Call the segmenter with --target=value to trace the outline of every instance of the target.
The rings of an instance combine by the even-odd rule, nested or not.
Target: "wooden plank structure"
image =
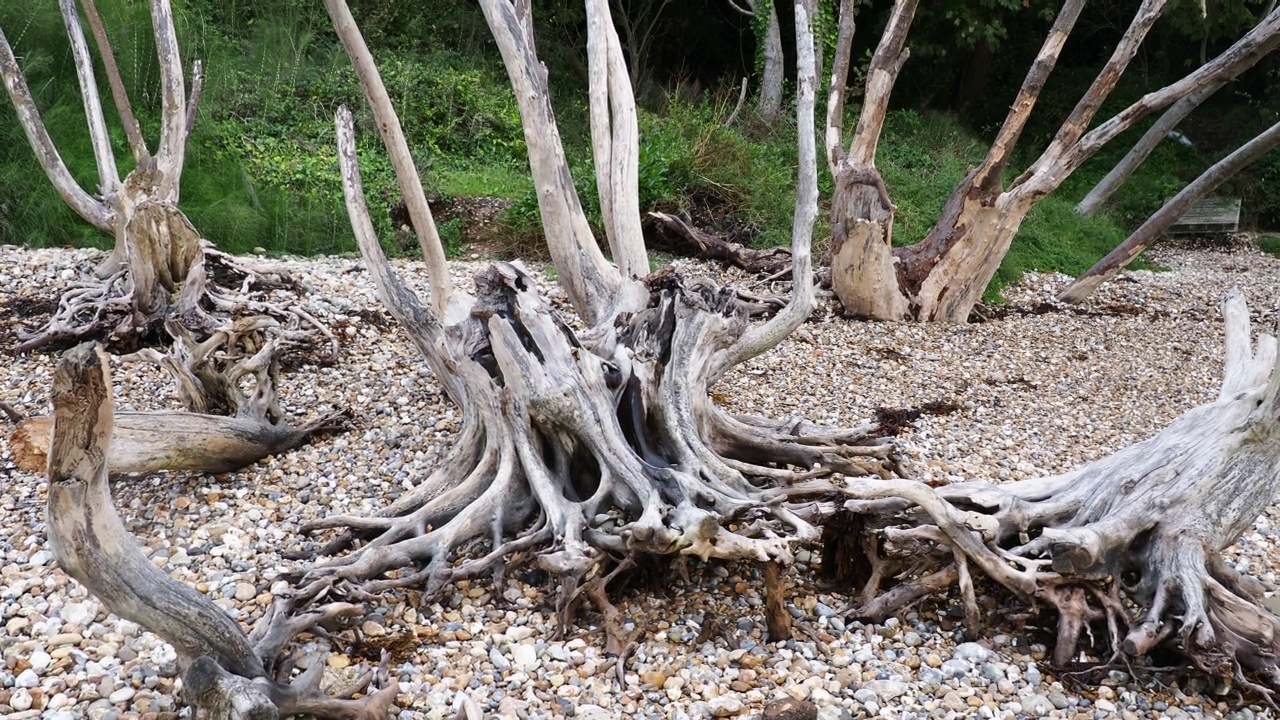
[[[1214,233],[1234,232],[1238,230],[1241,205],[1241,199],[1228,197],[1207,197],[1197,202],[1173,225],[1167,230],[1167,234]]]

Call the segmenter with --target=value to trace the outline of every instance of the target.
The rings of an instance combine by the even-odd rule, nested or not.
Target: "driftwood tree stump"
[[[149,0],[160,76],[161,124],[155,153],[147,146],[115,62],[108,36],[93,1],[82,1],[136,166],[122,180],[113,154],[90,55],[75,0],[59,0],[75,63],[98,172],[97,194],[86,191],[70,173],[46,129],[15,53],[0,29],[0,73],[27,138],[52,185],[67,204],[87,222],[114,238],[114,249],[89,278],[75,283],[59,297],[57,308],[40,328],[19,328],[17,352],[63,349],[85,340],[98,340],[134,359],[157,363],[173,376],[187,411],[227,417],[207,422],[196,418],[134,417],[122,429],[132,452],[109,463],[113,471],[152,470],[163,457],[176,463],[160,467],[216,472],[234,469],[305,442],[316,429],[335,427],[336,415],[299,428],[284,422],[276,397],[277,355],[303,348],[328,361],[337,358],[337,339],[299,304],[270,299],[273,290],[300,292],[301,288],[281,270],[255,266],[222,253],[206,242],[178,206],[186,143],[194,120],[201,87],[200,62],[194,65],[188,97],[169,0]],[[203,458],[164,439],[163,423],[176,420],[184,431],[199,429],[208,434],[199,443],[214,451]],[[39,420],[17,430],[13,440],[37,452],[29,460],[42,466],[41,450],[27,441],[47,435]],[[153,448],[139,447],[158,438],[162,442]],[[329,346],[317,353],[310,349],[317,344]]]
[[[382,690],[359,699],[344,699],[327,696],[318,689],[325,666],[322,658],[313,657],[306,671],[295,674],[299,658],[281,654],[294,637],[315,627],[364,613],[360,607],[343,603],[328,604],[300,614],[294,614],[292,600],[279,598],[254,631],[248,635],[205,595],[163,573],[144,556],[114,508],[107,477],[114,422],[110,376],[104,351],[87,342],[67,352],[58,366],[53,381],[54,424],[48,466],[49,489],[47,518],[49,543],[60,568],[99,598],[112,612],[151,631],[173,645],[178,655],[187,700],[205,712],[209,720],[259,720],[303,713],[340,720],[385,720],[398,688],[384,681]],[[369,673],[347,692],[358,693],[366,689],[373,677]]]
[[[454,290],[441,302],[422,303],[390,269],[369,220],[359,176],[351,117],[345,108],[338,113],[337,130],[345,193],[356,237],[381,299],[406,330],[463,414],[462,432],[435,473],[374,517],[335,516],[312,523],[309,530],[343,530],[321,553],[326,556],[299,580],[299,598],[337,593],[359,598],[395,587],[415,586],[434,596],[448,583],[500,569],[512,553],[527,551],[561,583],[561,619],[584,593],[609,618],[618,619],[604,592],[608,572],[641,555],[690,555],[790,566],[793,543],[818,539],[817,516],[831,504],[796,502],[834,493],[831,473],[891,475],[896,463],[893,447],[873,436],[874,423],[839,431],[801,421],[732,416],[713,404],[707,390],[732,367],[776,345],[808,317],[814,301],[810,244],[817,198],[812,52],[801,52],[799,100],[801,168],[792,251],[794,295],[766,324],[750,324],[751,305],[732,288],[663,271],[649,275],[633,192],[637,141],[632,100],[617,36],[603,0],[588,1],[592,82],[593,136],[598,176],[615,178],[614,184],[600,183],[609,243],[618,265],[606,261],[582,213],[551,113],[544,71],[535,54],[528,3],[486,0],[481,2],[519,101],[548,244],[569,300],[587,327],[577,330],[542,298],[533,277],[518,264],[497,264],[477,277],[475,295]],[[351,56],[390,154],[408,163],[409,153],[371,58],[343,0],[325,3]],[[796,4],[798,43],[807,48],[813,42],[802,2]],[[624,647],[625,638],[610,637],[610,647]],[[616,636],[623,623],[606,622]]]
[[[868,574],[854,614],[881,619],[909,603],[959,583],[971,629],[979,622],[970,571],[979,571],[1029,603],[1054,608],[1058,614],[1058,636],[1052,659],[1063,665],[1076,655],[1084,632],[1107,638],[1115,661],[1124,656],[1142,656],[1158,646],[1176,649],[1204,670],[1270,694],[1280,688],[1280,618],[1262,606],[1262,584],[1229,568],[1220,555],[1273,501],[1280,486],[1280,372],[1275,372],[1276,339],[1263,333],[1251,344],[1249,315],[1241,293],[1232,290],[1223,303],[1226,332],[1226,366],[1219,400],[1190,410],[1156,436],[1063,475],[1002,484],[974,481],[934,489],[911,481],[848,482],[852,499],[844,507],[871,534],[864,544]]]

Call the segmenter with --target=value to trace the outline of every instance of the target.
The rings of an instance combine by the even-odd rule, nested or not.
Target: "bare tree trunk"
[[[1077,0],[1065,4],[984,162],[961,183],[943,209],[940,220],[926,238],[915,245],[888,251],[884,241],[841,246],[833,255],[832,284],[848,314],[879,318],[908,318],[924,321],[964,322],[998,268],[1027,212],[1108,141],[1146,116],[1210,84],[1228,81],[1256,63],[1280,43],[1280,12],[1273,12],[1223,54],[1178,82],[1146,96],[1092,130],[1086,131],[1164,5],[1165,0],[1145,0],[1112,56],[1037,161],[1005,189],[1002,173],[1038,96],[1083,5]],[[838,197],[833,200],[833,232],[849,233],[851,228],[875,222],[865,204],[855,205]]]
[[[271,455],[278,455],[305,444],[316,434],[341,428],[348,413],[337,413],[297,427],[282,424],[272,425],[255,420],[197,413],[167,412],[143,413],[117,413],[115,420],[115,433],[107,463],[110,475],[146,474],[164,470],[217,474],[236,471]],[[8,439],[18,469],[39,474],[46,469],[53,417],[35,417],[20,421]]]
[[[879,542],[865,544],[874,576],[900,583],[883,595],[875,587],[854,614],[877,619],[969,575],[971,565],[1027,602],[1057,610],[1059,632],[1052,658],[1060,666],[1074,658],[1086,633],[1107,640],[1116,661],[1125,656],[1143,656],[1160,645],[1181,652],[1209,673],[1234,679],[1267,695],[1280,687],[1280,618],[1264,608],[1261,584],[1232,570],[1219,555],[1270,505],[1280,487],[1280,446],[1270,440],[1280,428],[1280,372],[1275,372],[1276,338],[1263,334],[1251,347],[1248,312],[1241,293],[1232,291],[1224,302],[1227,360],[1220,399],[1189,411],[1156,436],[1064,475],[1000,484],[972,481],[935,489],[910,481],[851,482],[847,511],[863,517]],[[937,571],[914,575],[900,561],[905,557]],[[966,615],[981,618],[971,595],[965,593]]]
[[[898,290],[892,244],[893,205],[874,161],[893,85],[910,52],[905,49],[906,37],[917,6],[917,0],[898,0],[870,65],[860,119],[847,153],[840,152],[844,88],[847,73],[849,48],[853,34],[853,2],[842,2],[839,37],[828,100],[827,156],[837,183],[832,203],[832,285],[847,314],[875,319],[900,320],[910,316],[906,299]]]
[[[358,700],[331,698],[318,690],[325,664],[313,656],[310,670],[289,682],[296,659],[286,660],[279,654],[295,636],[330,618],[364,611],[355,605],[333,604],[290,618],[291,600],[279,599],[250,636],[203,594],[171,578],[147,560],[115,511],[107,479],[114,423],[110,377],[105,353],[87,343],[70,350],[58,366],[53,381],[54,426],[49,452],[47,522],[50,547],[60,568],[100,599],[112,612],[157,634],[176,649],[188,700],[212,720],[247,720],[304,713],[341,720],[385,720],[398,690],[396,683]],[[368,685],[371,677],[354,690],[358,692]]]
[[[780,26],[774,0],[748,0],[753,12],[759,13],[762,5],[767,5],[768,17],[764,24],[765,30],[763,38],[757,36],[757,40],[761,45],[760,52],[763,65],[757,110],[761,119],[766,122],[772,122],[777,119],[781,111],[784,76],[784,61]]]
[[[1100,286],[1111,279],[1154,242],[1195,204],[1243,169],[1276,147],[1280,145],[1280,124],[1279,122],[1209,168],[1164,205],[1109,254],[1084,273],[1058,295],[1058,301],[1073,304],[1080,303],[1095,292]]]
[[[1132,175],[1146,160],[1151,153],[1181,121],[1221,87],[1226,81],[1215,81],[1200,88],[1173,104],[1139,140],[1134,146],[1078,204],[1075,210],[1081,215],[1092,216]]]

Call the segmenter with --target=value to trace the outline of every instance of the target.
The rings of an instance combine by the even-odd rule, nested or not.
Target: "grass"
[[[1263,251],[1276,257],[1280,257],[1280,235],[1261,235],[1256,238],[1256,245]]]

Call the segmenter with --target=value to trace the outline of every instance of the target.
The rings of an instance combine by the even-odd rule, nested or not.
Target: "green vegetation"
[[[295,0],[276,5],[189,0],[177,6],[185,58],[205,61],[205,92],[189,146],[182,204],[198,228],[226,251],[307,254],[351,252],[354,246],[341,196],[332,125],[333,111],[344,102],[357,111],[362,173],[378,230],[392,252],[416,252],[416,243],[396,238],[390,211],[400,194],[347,59],[315,7]],[[514,247],[524,253],[541,232],[535,195],[527,171],[520,118],[500,63],[474,7],[464,4],[440,14],[415,13],[390,0],[355,1],[430,195],[509,198],[512,204],[496,227],[493,248]],[[765,126],[743,114],[733,126],[724,125],[737,96],[732,89],[712,93],[677,83],[657,110],[641,111],[640,209],[687,212],[702,228],[766,247],[790,242],[796,158],[793,119]],[[1079,218],[1072,205],[1120,158],[1141,127],[1103,151],[1028,216],[987,297],[1028,269],[1082,272],[1207,163],[1197,151],[1166,142],[1098,219]],[[902,108],[889,114],[878,161],[896,205],[895,244],[915,243],[931,229],[946,198],[987,149],[984,141],[953,114]],[[58,9],[36,2],[0,6],[0,21],[21,56],[47,125],[72,172],[88,188],[96,172]],[[110,244],[63,205],[43,176],[7,103],[0,103],[0,242],[47,246]],[[573,73],[572,22],[544,21],[561,44],[549,50],[560,124],[581,199],[591,217],[598,218],[584,97]],[[106,20],[144,131],[155,135],[157,73],[144,3],[103,2]],[[1062,117],[1070,108],[1054,106],[1054,98],[1079,96],[1065,90],[1048,94],[1027,137],[1047,137],[1050,116]],[[449,218],[439,228],[452,256],[466,252],[466,218]],[[1280,186],[1280,158],[1259,169],[1260,182]],[[123,132],[107,108],[118,158],[128,158]],[[1107,109],[1139,95],[1143,88],[1122,86]],[[1090,77],[1067,69],[1053,82],[1076,85]],[[824,164],[819,184],[825,203],[833,188]],[[849,107],[848,130],[856,124],[857,107]]]
[[[1261,235],[1256,240],[1257,246],[1263,251],[1280,258],[1280,235]]]

